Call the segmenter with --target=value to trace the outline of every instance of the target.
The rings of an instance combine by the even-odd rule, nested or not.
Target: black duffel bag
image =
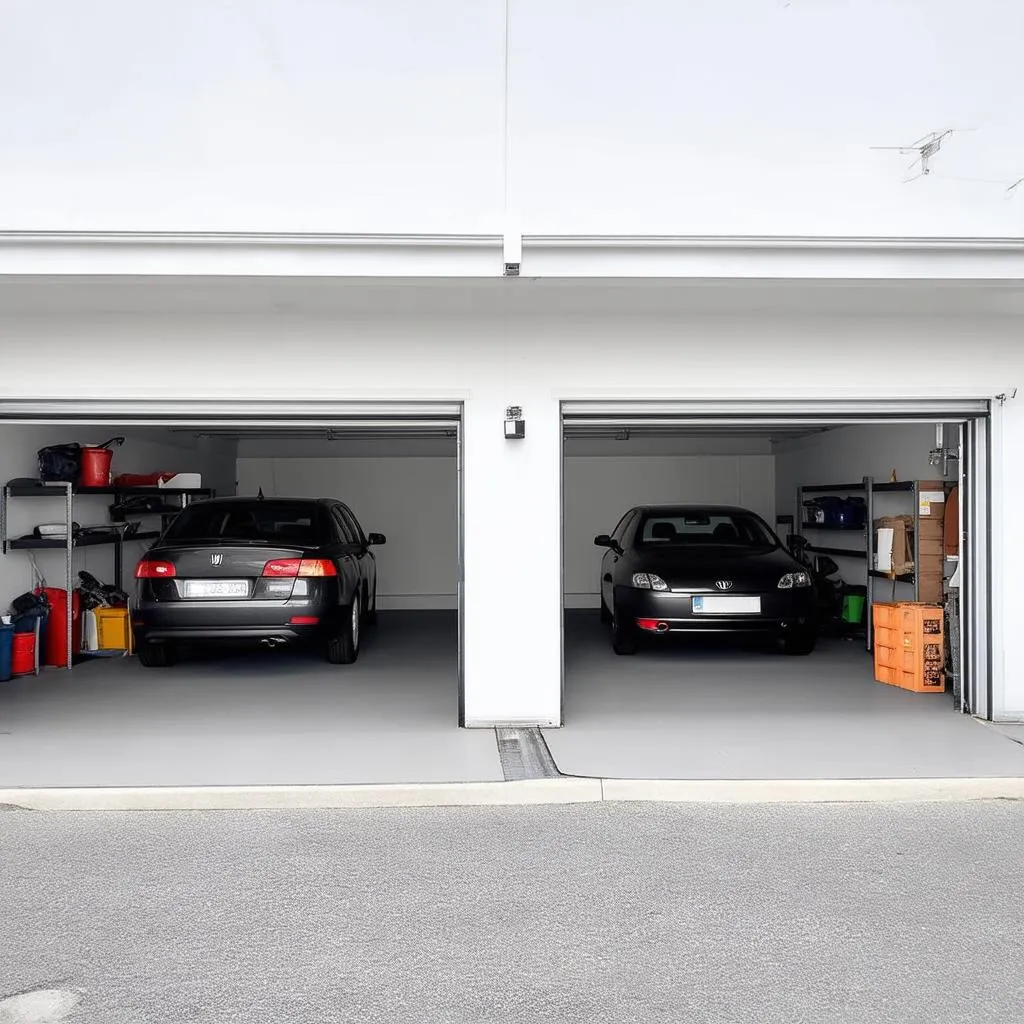
[[[46,446],[38,451],[38,473],[40,481],[53,482],[77,483],[80,477],[82,445],[75,443]]]

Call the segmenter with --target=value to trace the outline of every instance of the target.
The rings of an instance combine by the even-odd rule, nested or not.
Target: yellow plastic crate
[[[125,608],[102,608],[94,610],[96,622],[98,650],[122,650],[130,652],[132,648],[132,633],[130,625],[129,610]]]

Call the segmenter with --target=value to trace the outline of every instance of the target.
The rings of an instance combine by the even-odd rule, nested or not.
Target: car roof
[[[755,514],[748,509],[737,506],[706,504],[661,504],[657,505],[641,505],[634,508],[643,513],[650,513],[662,515],[684,515],[696,513],[709,514]]]

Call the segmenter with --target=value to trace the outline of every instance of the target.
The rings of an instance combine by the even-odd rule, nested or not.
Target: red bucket
[[[79,483],[81,487],[96,488],[108,488],[111,484],[111,468],[113,453],[111,446],[123,444],[124,438],[113,438],[102,445],[96,446],[86,446],[81,449],[81,466]]]
[[[36,639],[34,631],[29,633],[15,633],[13,639],[11,669],[13,675],[21,675],[35,673],[35,643]]]

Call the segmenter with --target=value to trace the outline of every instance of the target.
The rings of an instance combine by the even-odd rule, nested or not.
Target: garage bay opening
[[[982,404],[799,404],[581,403],[563,405],[564,729],[548,733],[553,755],[566,773],[590,774],[589,750],[606,750],[605,774],[662,778],[898,777],[921,766],[921,750],[937,776],[950,771],[949,758],[970,757],[969,714],[986,718],[990,704],[986,588],[988,528],[986,411]],[[966,745],[959,756],[946,742],[949,729]]]
[[[461,406],[391,404],[368,408],[338,405],[312,413],[287,408],[246,414],[184,406],[140,408],[123,419],[23,413],[0,422],[0,473],[3,482],[0,602],[4,616],[0,697],[9,740],[0,751],[0,773],[7,785],[112,785],[297,784],[406,781],[409,735],[444,751],[436,737],[461,725],[460,641],[461,489],[459,445]],[[476,772],[461,763],[432,765],[443,782]]]

